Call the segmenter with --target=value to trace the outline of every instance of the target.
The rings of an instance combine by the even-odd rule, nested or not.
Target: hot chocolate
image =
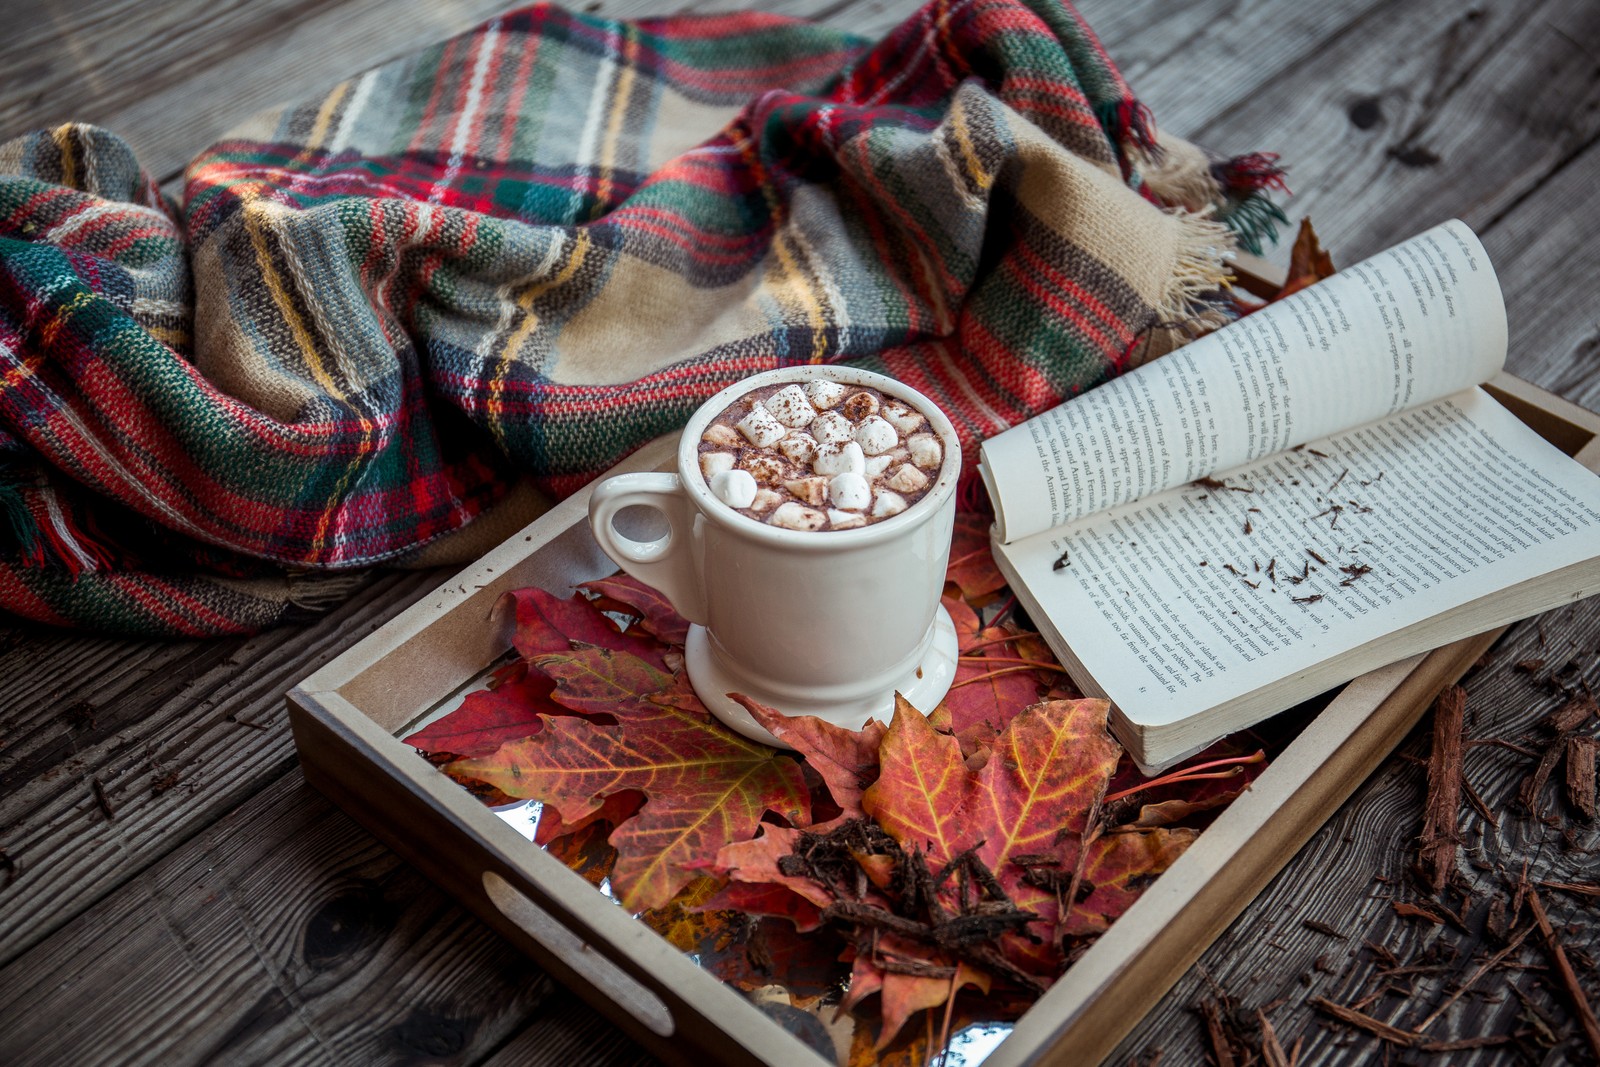
[[[818,378],[761,387],[743,395],[718,414],[705,429],[699,445],[699,468],[713,494],[724,504],[760,522],[791,530],[816,531],[852,529],[900,514],[924,496],[935,481],[944,459],[942,443],[926,416],[906,402],[871,388]]]

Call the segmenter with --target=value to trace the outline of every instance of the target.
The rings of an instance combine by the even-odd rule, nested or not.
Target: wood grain
[[[482,1067],[526,1067],[531,1064],[602,1065],[609,1067],[642,1067],[658,1062],[652,1055],[595,1015],[572,993],[565,991],[546,1003],[540,1016],[482,1061]]]
[[[539,1010],[554,988],[536,969],[304,784],[297,773],[279,780],[6,968],[0,999],[0,1062],[88,1064],[438,1062],[464,1062],[462,1053],[499,1043]],[[86,1035],[114,1035],[118,1040],[84,1040]]]
[[[1299,138],[1285,143],[1282,127],[1274,127],[1268,140],[1249,144],[1238,138],[1226,116],[1264,92],[1274,92],[1335,41],[1361,33],[1364,24],[1398,5],[1384,0],[1331,0],[1327,3],[1285,4],[1278,0],[1219,0],[1163,6],[1157,14],[1150,6],[1105,0],[1084,0],[1078,7],[1118,65],[1135,93],[1153,109],[1158,128],[1191,138],[1212,132],[1222,139],[1206,143],[1219,152],[1277,150],[1298,169],[1304,147]]]
[[[429,577],[382,577],[322,624],[241,641],[171,644],[13,629],[0,635],[0,847],[21,866],[9,885],[0,871],[0,1062],[430,1062],[556,1065],[645,1063],[638,1048],[526,962],[300,783],[282,718],[281,691],[429,587]],[[1600,330],[1592,304],[1600,226],[1590,202],[1600,182],[1600,9],[1584,0],[1456,5],[1444,0],[1338,0],[1308,5],[1259,0],[1084,0],[1081,8],[1164,127],[1227,152],[1274,148],[1291,165],[1292,213],[1311,214],[1342,264],[1453,214],[1481,227],[1509,298],[1513,371],[1589,407],[1600,405]],[[149,170],[166,179],[217,134],[261,107],[307,96],[393,55],[468,27],[504,5],[497,0],[179,0],[158,6],[123,0],[1,0],[0,137],[68,118],[101,122],[130,137]],[[1329,1024],[1306,1003],[1310,995],[1350,1004],[1375,985],[1371,940],[1408,959],[1431,950],[1486,956],[1475,934],[1398,917],[1384,896],[1423,899],[1406,880],[1410,842],[1420,826],[1423,735],[1418,735],[1325,826],[1110,1060],[1201,1065],[1206,1051],[1188,1007],[1219,988],[1268,1013],[1286,1047],[1304,1037],[1303,1063],[1363,1063],[1382,1057],[1373,1040]],[[1501,868],[1592,881],[1593,859],[1509,808],[1530,761],[1501,747],[1470,747],[1466,775],[1501,824],[1464,808],[1468,850],[1460,869],[1476,888],[1466,926],[1476,932]],[[1518,628],[1469,683],[1469,736],[1520,738],[1557,700],[1518,659],[1574,657],[1595,686],[1600,604],[1588,603]],[[1494,971],[1429,1030],[1438,1039],[1507,1030],[1523,1009],[1507,983],[1524,991],[1569,1034],[1545,1059],[1578,1058],[1570,1018],[1542,970]],[[758,0],[757,6],[874,35],[915,8],[911,0]],[[1412,998],[1389,997],[1366,1010],[1409,1026],[1449,995],[1445,974],[1416,976]],[[600,0],[592,9],[620,16],[742,8],[744,0]],[[1557,928],[1576,923],[1571,946],[1600,958],[1585,900],[1551,891],[1545,899]],[[1450,1063],[1508,1062],[1504,1049],[1450,1054]],[[98,777],[117,816],[109,822],[92,795]],[[1537,968],[1545,962],[1533,938],[1515,958]],[[1600,973],[1578,964],[1579,979],[1600,997]],[[1304,927],[1309,918],[1341,931],[1343,940]],[[1597,846],[1587,828],[1573,844]]]
[[[8,697],[0,733],[8,742],[0,752],[0,845],[20,868],[8,884],[0,883],[0,963],[8,962],[100,898],[119,889],[157,858],[289,770],[295,760],[282,704],[282,693],[316,663],[323,662],[439,582],[439,574],[399,572],[382,577],[312,627],[276,629],[249,639],[167,643],[37,632],[20,640],[0,661]],[[116,816],[108,821],[92,793],[92,780],[99,779]]]
[[[1503,278],[1541,279],[1539,284],[1520,285],[1507,291],[1507,312],[1511,330],[1508,369],[1592,410],[1600,409],[1600,315],[1595,312],[1593,282],[1600,236],[1600,222],[1591,207],[1596,189],[1600,187],[1600,145],[1592,144],[1558,169],[1533,193],[1516,204],[1488,233],[1487,248]]]

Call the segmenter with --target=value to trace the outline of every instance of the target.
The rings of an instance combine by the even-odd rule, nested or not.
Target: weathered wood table
[[[281,698],[287,687],[443,580],[442,573],[381,574],[321,623],[240,640],[161,642],[62,633],[13,622],[0,635],[0,1063],[327,1063],[622,1064],[649,1057],[308,788],[298,771]],[[1452,215],[1481,232],[1503,281],[1511,322],[1510,371],[1593,409],[1600,397],[1600,6],[1589,0],[1325,0],[1312,4],[1258,0],[1084,0],[1083,10],[1161,125],[1225,152],[1275,148],[1291,166],[1291,215],[1311,215],[1342,265]],[[1550,798],[1555,825],[1530,818],[1516,800],[1540,719],[1563,701],[1559,688],[1600,687],[1600,598],[1516,627],[1469,678],[1467,781],[1483,805],[1463,808],[1463,872],[1476,889],[1443,924],[1396,915],[1422,814],[1427,723],[1348,802],[1126,1040],[1113,1062],[1202,1064],[1212,1050],[1194,1004],[1230,996],[1250,1029],[1262,1008],[1286,1048],[1303,1039],[1300,1062],[1580,1062],[1589,1057],[1569,999],[1536,934],[1428,1031],[1436,1042],[1515,1034],[1513,1042],[1437,1054],[1396,1048],[1332,1021],[1313,1001],[1358,1004],[1378,1018],[1413,1026],[1496,946],[1483,940],[1484,911],[1518,870],[1545,881],[1595,882],[1600,835]],[[0,137],[73,118],[121,131],[163,180],[231,123],[280,99],[305,97],[366,66],[473,25],[502,0],[4,1],[0,6]],[[1600,930],[1594,900],[1547,888],[1543,896],[1581,985],[1600,1000]],[[873,34],[902,18],[914,0],[764,0],[761,6]],[[673,0],[596,0],[588,9],[619,16],[673,10]]]

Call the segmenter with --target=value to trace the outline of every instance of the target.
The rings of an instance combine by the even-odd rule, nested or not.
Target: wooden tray
[[[574,585],[615,571],[588,533],[586,490],[565,501],[297,686],[286,698],[305,777],[391,847],[667,1062],[823,1065],[823,1058],[519,833],[397,739],[507,652],[510,625],[492,612],[502,593],[531,584],[567,596]],[[1093,1064],[1107,1054],[1411,728],[1442,686],[1459,678],[1500,634],[1495,630],[1362,676],[1341,689],[1264,772],[1025,1015],[983,1063],[988,1067],[1050,1063]],[[1600,469],[1600,417],[1506,374],[1487,387],[1502,403],[1547,438],[1594,469]],[[674,442],[659,439],[616,470],[667,468]]]

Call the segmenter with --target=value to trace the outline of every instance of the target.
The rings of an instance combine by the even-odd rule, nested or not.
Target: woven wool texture
[[[508,13],[463,36],[342,83],[324,97],[257,117],[199,155],[186,170],[181,209],[167,203],[124,143],[107,131],[72,124],[0,145],[0,510],[0,607],[48,623],[177,635],[251,632],[327,603],[371,564],[441,562],[482,549],[461,530],[530,481],[546,499],[569,493],[652,437],[676,429],[706,397],[747,374],[793,363],[845,362],[893,374],[939,402],[969,445],[1119,372],[1150,329],[1203,316],[1232,239],[1224,220],[1259,216],[1259,184],[1239,189],[1189,145],[1156,146],[1145,114],[1078,14],[1053,0],[936,0],[879,43],[762,13],[619,22],[542,5]]]

